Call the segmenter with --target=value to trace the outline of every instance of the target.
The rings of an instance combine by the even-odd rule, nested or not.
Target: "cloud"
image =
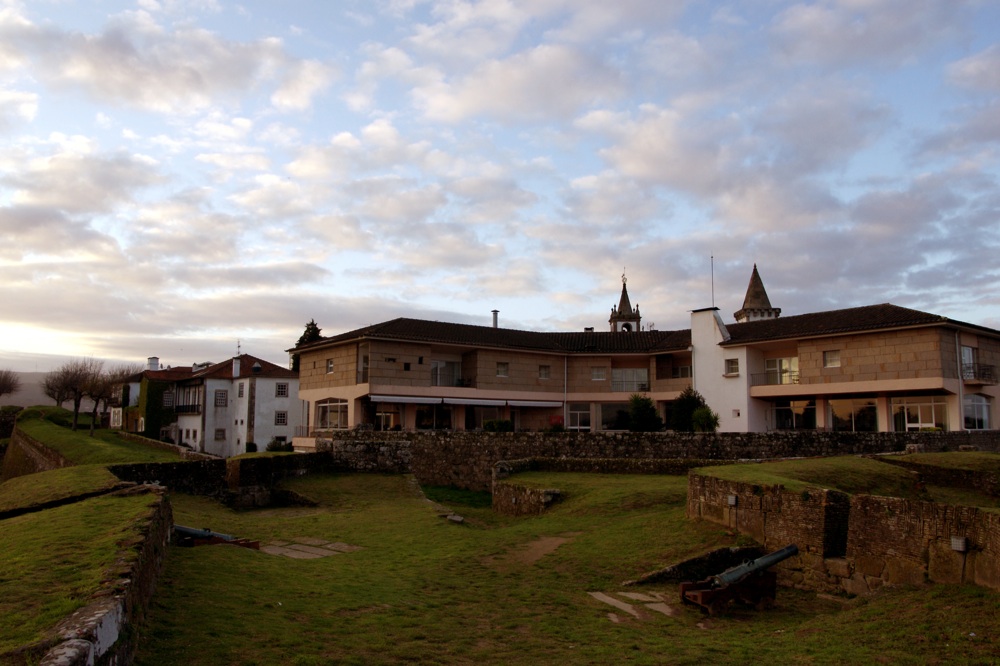
[[[152,14],[146,11],[133,11],[114,16],[102,32],[94,34],[65,31],[50,24],[36,25],[25,20],[0,20],[0,42],[7,44],[15,59],[34,63],[33,74],[50,87],[81,89],[93,99],[126,105],[158,113],[190,115],[274,81],[276,88],[271,100],[277,107],[287,111],[307,108],[313,96],[329,83],[333,71],[317,62],[298,60],[287,55],[279,39],[267,38],[251,42],[229,41],[208,30],[183,23],[170,32],[158,24]]]
[[[505,121],[529,122],[570,117],[581,109],[618,96],[623,88],[617,73],[605,64],[582,52],[565,46],[540,45],[503,60],[489,60],[452,85],[445,81],[414,88],[415,104],[430,120],[453,123],[479,116]]]
[[[0,89],[0,132],[20,122],[29,122],[34,119],[37,113],[39,100],[38,95],[34,93],[21,91]]]
[[[995,93],[1000,92],[1000,45],[994,44],[978,53],[955,62],[948,66],[947,71],[949,81],[953,84],[970,90]]]
[[[822,0],[816,3],[792,5],[775,16],[771,28],[775,50],[787,63],[797,66],[805,62],[831,67],[864,64],[869,66],[879,63],[892,68],[915,58],[929,45],[937,43],[959,31],[965,7],[975,4],[959,0]]]

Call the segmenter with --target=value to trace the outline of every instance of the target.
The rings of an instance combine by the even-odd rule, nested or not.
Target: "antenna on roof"
[[[237,343],[237,356],[240,356],[241,354],[241,350],[240,341],[238,338]]]
[[[711,255],[711,299],[712,307],[715,307],[714,282],[714,255]]]

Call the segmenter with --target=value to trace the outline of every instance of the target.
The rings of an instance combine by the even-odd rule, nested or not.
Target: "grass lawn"
[[[1,522],[2,546],[0,550],[0,653],[43,639],[47,631],[75,610],[87,604],[116,562],[120,543],[127,543],[139,536],[138,526],[150,510],[151,495],[127,497],[99,497],[61,507],[8,519]]]
[[[320,475],[298,478],[288,486],[320,502],[318,507],[235,512],[204,498],[173,494],[175,521],[266,542],[313,538],[358,545],[362,550],[318,559],[298,560],[230,546],[171,549],[138,658],[139,664],[371,664],[408,662],[454,664],[609,664],[739,664],[753,662],[792,664],[894,663],[990,663],[1000,651],[1000,595],[970,586],[890,590],[869,600],[832,600],[781,588],[775,608],[767,612],[738,611],[712,618],[676,602],[676,585],[623,588],[620,582],[734,541],[719,526],[684,518],[686,477],[530,473],[516,479],[564,490],[567,498],[540,517],[512,518],[494,515],[478,494],[429,489],[429,495],[464,517],[464,525],[445,521],[408,476]],[[634,601],[639,618],[592,597],[598,591],[628,602],[621,592],[660,593],[675,613],[671,617]]]
[[[908,462],[930,465],[941,467],[986,472],[1000,473],[1000,453],[972,451],[921,453],[901,456],[900,460]]]
[[[76,432],[65,426],[72,420],[72,414],[66,410],[52,407],[46,408],[33,407],[25,410],[18,416],[18,425],[25,433],[56,451],[75,464],[99,464],[173,462],[179,461],[180,457],[173,452],[150,447],[123,439],[114,430],[96,429],[94,438],[89,436],[89,421],[81,416],[79,428]]]
[[[14,478],[0,484],[0,511],[30,506],[112,488],[121,481],[102,465],[83,465],[53,470]]]

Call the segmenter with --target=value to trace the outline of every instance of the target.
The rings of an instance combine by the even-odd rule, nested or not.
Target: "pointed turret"
[[[733,314],[737,323],[775,318],[780,316],[781,309],[772,307],[761,279],[755,263],[742,308]]]
[[[609,321],[612,332],[628,332],[640,330],[641,316],[639,310],[638,305],[633,309],[631,305],[626,286],[627,279],[623,273],[622,278],[622,290],[618,306],[613,306]]]

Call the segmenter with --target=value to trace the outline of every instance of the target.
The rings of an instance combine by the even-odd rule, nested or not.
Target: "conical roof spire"
[[[741,310],[733,314],[737,322],[751,321],[763,319],[777,318],[780,314],[781,309],[772,307],[755,263]]]
[[[641,317],[638,305],[633,309],[628,295],[626,283],[627,279],[623,272],[622,279],[622,289],[620,299],[617,308],[613,306],[609,322],[611,326],[611,331],[615,332],[619,331],[628,332],[640,330]]]

